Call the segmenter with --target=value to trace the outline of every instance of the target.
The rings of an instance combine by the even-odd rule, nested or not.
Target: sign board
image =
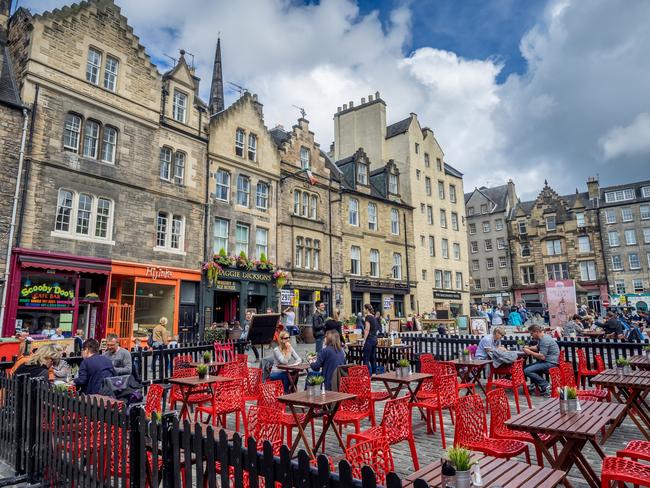
[[[461,293],[459,292],[447,291],[433,291],[433,298],[435,299],[454,300],[461,300]]]
[[[37,284],[24,285],[20,291],[18,306],[23,307],[64,308],[69,308],[74,306],[75,292],[71,289],[65,289],[56,283],[50,284],[43,283]]]
[[[235,292],[239,291],[239,284],[235,282],[229,281],[217,280],[217,281],[214,288],[218,290],[229,291],[233,291]]]
[[[281,292],[281,305],[287,306],[292,304],[293,293],[292,290],[288,290],[282,289]]]
[[[314,301],[320,301],[321,299],[321,292],[319,290],[315,290],[317,291],[314,291]]]
[[[568,322],[569,318],[577,312],[577,303],[575,285],[574,280],[548,280],[546,283],[546,295],[548,306],[551,327],[562,327]]]
[[[267,273],[226,268],[219,274],[219,278],[225,280],[244,280],[248,281],[271,282],[272,280],[272,273]]]
[[[297,308],[299,306],[300,296],[300,290],[298,289],[294,289],[293,292],[293,301],[292,305]]]
[[[388,310],[391,309],[393,301],[393,297],[384,297],[383,304],[383,308],[384,310]]]
[[[407,292],[410,290],[409,283],[397,282],[369,279],[350,279],[350,291],[367,291],[376,292],[400,290]]]
[[[249,330],[247,338],[252,344],[263,345],[272,343],[273,338],[280,318],[280,314],[272,313],[274,314],[257,314],[253,316],[249,325]]]

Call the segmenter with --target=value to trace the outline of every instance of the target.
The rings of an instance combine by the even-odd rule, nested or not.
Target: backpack
[[[147,343],[150,348],[154,347],[153,346],[153,334],[154,333],[150,332],[147,337]]]
[[[100,394],[106,396],[116,399],[125,403],[128,411],[130,406],[134,404],[141,403],[144,399],[142,392],[142,385],[131,375],[122,375],[104,379]]]

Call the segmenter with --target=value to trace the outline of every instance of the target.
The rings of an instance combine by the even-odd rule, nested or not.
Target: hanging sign
[[[290,290],[281,289],[281,305],[286,305],[284,306],[292,305],[292,302],[293,292]]]

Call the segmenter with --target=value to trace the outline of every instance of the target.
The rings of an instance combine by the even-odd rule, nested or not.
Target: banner
[[[574,280],[550,280],[546,282],[546,294],[549,312],[550,322],[551,328],[558,327],[563,327],[573,315],[577,313],[577,303],[575,285]]]

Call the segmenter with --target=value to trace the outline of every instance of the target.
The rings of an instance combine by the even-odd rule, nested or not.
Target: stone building
[[[545,281],[571,279],[575,280],[578,304],[585,303],[596,310],[600,310],[600,297],[608,292],[596,201],[586,192],[579,192],[569,195],[559,196],[545,181],[545,186],[534,201],[518,202],[512,210],[508,221],[514,281],[514,299],[516,303],[523,301],[530,304],[546,303]]]
[[[283,244],[278,247],[278,266],[290,272],[290,281],[286,286],[298,300],[296,318],[298,323],[306,323],[313,310],[314,303],[319,300],[324,301],[329,310],[343,307],[341,235],[339,170],[314,140],[314,133],[309,130],[309,123],[303,116],[289,132],[278,126],[270,131],[279,149],[281,158],[278,218],[278,242]]]
[[[335,162],[341,172],[337,176],[341,186],[341,243],[342,266],[345,283],[343,294],[343,314],[347,315],[362,312],[364,303],[370,303],[375,310],[392,317],[405,317],[415,311],[415,288],[418,282],[415,276],[412,207],[402,199],[401,174],[394,161],[389,161],[383,166],[372,169],[373,163],[361,147],[352,155]]]
[[[467,251],[469,255],[470,269],[471,298],[473,303],[512,303],[511,289],[513,284],[512,265],[508,241],[508,232],[507,219],[517,200],[514,181],[510,180],[507,184],[489,188],[484,187],[476,188],[472,192],[465,194],[467,229],[469,244]]]
[[[12,275],[4,334],[10,334],[17,325],[36,330],[46,326],[59,326],[70,333],[83,328],[87,336],[102,337],[110,330],[123,336],[143,335],[164,316],[168,318],[170,332],[193,328],[197,318],[201,262],[204,256],[203,222],[206,178],[207,106],[199,97],[199,80],[182,52],[173,69],[161,75],[118,7],[110,0],[94,0],[35,15],[20,7],[9,22],[9,47],[22,99],[32,107],[33,117],[24,180],[25,189],[12,259]]]
[[[601,226],[606,268],[610,294],[625,294],[650,292],[650,180],[600,188],[596,178],[589,178],[588,185],[590,197],[598,201],[600,225]]]
[[[415,113],[411,113],[407,118],[386,126],[386,104],[377,93],[361,99],[361,104],[355,106],[353,101],[340,107],[334,116],[335,132],[334,156],[337,160],[354,154],[358,148],[364,148],[373,168],[380,168],[389,161],[393,161],[400,174],[400,197],[403,202],[413,207],[413,227],[418,230],[408,236],[409,244],[414,246],[414,274],[410,279],[417,282],[412,307],[414,312],[421,313],[450,308],[454,314],[469,314],[469,278],[465,218],[465,207],[462,174],[444,161],[444,154],[431,129],[421,126]]]
[[[221,252],[236,257],[243,253],[251,260],[260,260],[263,254],[273,262],[277,262],[277,246],[279,237],[277,225],[279,206],[278,182],[280,175],[280,153],[271,133],[264,124],[262,106],[255,95],[245,92],[238,100],[226,109],[220,108],[214,99],[209,104],[217,108],[210,118],[208,151],[209,165],[209,199],[210,213],[208,231],[208,250],[216,254]],[[205,323],[243,321],[246,309],[254,309],[258,312],[265,312],[268,307],[275,307],[278,299],[276,290],[270,273],[232,269],[222,275],[214,288],[210,287],[206,290],[205,307]],[[219,68],[220,63],[215,62],[215,71]]]

